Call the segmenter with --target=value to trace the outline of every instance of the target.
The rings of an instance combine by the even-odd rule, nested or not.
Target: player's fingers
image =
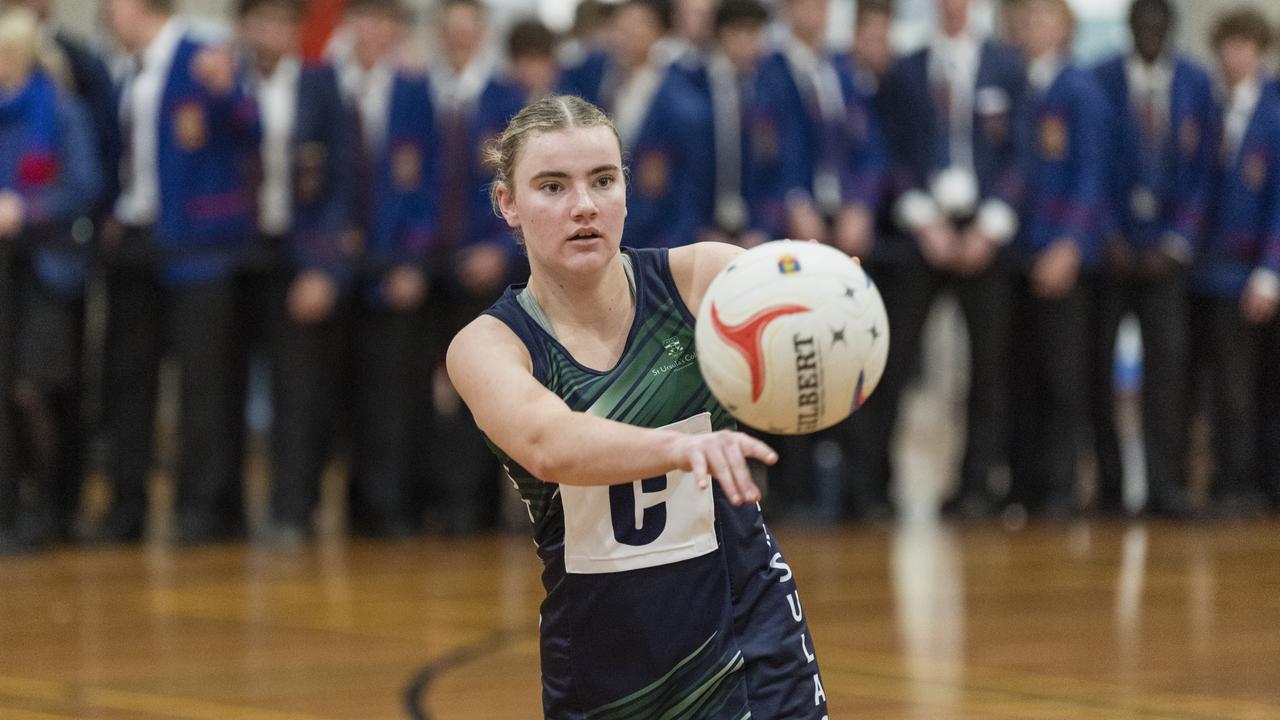
[[[744,502],[752,503],[759,501],[759,491],[754,482],[745,457],[739,444],[735,438],[731,438],[730,442],[725,444],[725,454],[736,484],[742,494]]]
[[[737,505],[743,502],[742,493],[731,470],[729,463],[722,446],[718,444],[712,444],[707,447],[707,459],[712,476],[720,483],[725,493],[732,504]]]
[[[739,432],[736,436],[741,451],[745,456],[759,460],[770,466],[778,461],[778,454],[774,449],[765,443],[749,435]]]
[[[707,460],[704,453],[699,449],[693,449],[690,454],[691,471],[697,483],[700,490],[704,490],[708,488],[710,483]]]

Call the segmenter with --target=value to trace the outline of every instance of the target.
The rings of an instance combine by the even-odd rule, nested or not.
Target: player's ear
[[[495,188],[495,192],[499,211],[510,228],[516,229],[520,227],[519,215],[515,207],[514,196],[513,192],[506,183],[498,183]]]

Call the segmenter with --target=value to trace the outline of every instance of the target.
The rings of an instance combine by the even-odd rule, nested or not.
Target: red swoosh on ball
[[[752,401],[757,402],[764,389],[764,361],[761,350],[761,340],[765,327],[776,318],[787,315],[808,312],[810,308],[797,305],[783,305],[763,309],[740,324],[732,326],[724,324],[719,317],[717,307],[713,301],[711,308],[711,318],[714,329],[723,340],[741,353],[749,366],[752,382]]]

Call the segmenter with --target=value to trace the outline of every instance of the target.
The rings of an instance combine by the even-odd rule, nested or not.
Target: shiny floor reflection
[[[954,527],[914,521],[900,528],[774,529],[786,548],[814,634],[833,718],[1280,718],[1280,522],[1214,525],[1115,524],[1035,525],[1014,533],[995,526]],[[322,544],[295,555],[263,553],[241,546],[180,551],[158,546],[131,550],[69,551],[0,561],[0,719],[159,718],[286,720],[404,718],[404,686],[422,665],[483,640],[487,650],[444,668],[427,689],[427,704],[440,720],[538,718],[537,606],[541,596],[536,558],[526,537],[508,536],[473,540]]]

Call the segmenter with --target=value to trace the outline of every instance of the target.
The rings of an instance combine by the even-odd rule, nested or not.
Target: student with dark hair
[[[893,0],[864,0],[857,3],[850,57],[855,69],[855,83],[863,94],[873,98],[878,96],[881,84],[894,63],[894,55],[891,43],[891,30],[893,23]]]
[[[114,483],[114,505],[100,536],[104,539],[136,539],[141,535],[146,507],[146,491],[153,458],[153,435],[159,367],[163,355],[171,353],[181,373],[177,477],[177,538],[191,544],[235,536],[243,527],[241,491],[233,482],[237,466],[233,394],[228,385],[233,375],[233,339],[236,308],[234,275],[240,256],[254,240],[253,191],[246,161],[257,149],[260,133],[255,102],[242,92],[230,48],[204,44],[189,33],[165,0],[108,0],[108,19],[116,39],[133,58],[120,91],[119,115],[125,151],[121,162],[122,190],[114,205],[114,219],[103,235],[109,306],[106,340],[105,417],[112,455],[108,471]]]
[[[69,535],[79,499],[61,497],[68,453],[74,453],[79,434],[79,414],[66,415],[65,406],[78,408],[82,303],[88,259],[82,246],[88,239],[88,229],[73,227],[82,210],[95,202],[102,182],[87,112],[75,96],[63,90],[38,61],[39,26],[36,16],[24,8],[0,8],[0,274],[0,417],[0,541],[0,553],[39,547],[57,538]]]
[[[340,243],[349,223],[352,146],[334,69],[326,64],[305,64],[300,57],[299,46],[304,0],[240,0],[238,11],[240,35],[249,64],[248,81],[258,102],[264,132],[258,158],[260,184],[257,189],[259,251],[249,256],[242,272],[241,301],[241,378],[246,380],[250,348],[264,351],[270,370],[273,416],[269,443],[272,473],[270,521],[259,539],[273,545],[295,545],[309,534],[311,515],[318,501],[320,481],[335,429],[342,300],[350,286],[350,259]]]
[[[434,106],[426,77],[399,68],[396,58],[408,15],[403,5],[395,0],[351,0],[347,16],[354,40],[351,55],[338,64],[338,77],[348,121],[352,157],[351,229],[345,243],[357,263],[353,279],[353,307],[351,408],[353,416],[352,510],[357,531],[376,537],[404,537],[415,529],[408,502],[413,450],[421,441],[413,435],[414,388],[427,362],[421,355],[422,307],[428,291],[426,264],[435,232],[437,209],[433,198],[440,162]]]
[[[1280,297],[1280,96],[1262,78],[1261,60],[1271,41],[1271,30],[1261,13],[1246,9],[1226,13],[1216,24],[1211,37],[1226,91],[1217,125],[1221,134],[1204,244],[1191,273],[1190,331],[1191,371],[1188,388],[1208,388],[1215,463],[1210,495],[1212,513],[1224,517],[1249,516],[1264,508],[1258,467],[1259,383],[1264,367],[1277,363],[1266,343],[1274,328]]]
[[[757,0],[724,0],[716,10],[715,23],[716,43],[700,71],[702,77],[694,83],[703,91],[706,105],[711,109],[711,136],[708,140],[713,156],[711,181],[701,188],[703,206],[699,237],[751,247],[783,235],[784,230],[776,211],[771,224],[764,199],[768,185],[777,182],[778,146],[770,110],[759,103],[758,67],[764,56],[763,39],[769,11]]]
[[[524,91],[526,100],[530,102],[553,92],[559,81],[560,70],[556,54],[556,36],[545,24],[534,18],[528,18],[514,23],[507,36],[507,58],[512,78]]]
[[[1100,65],[1095,72],[1114,122],[1108,124],[1106,254],[1099,286],[1092,379],[1094,440],[1098,458],[1097,510],[1104,514],[1123,514],[1121,453],[1115,422],[1114,367],[1116,332],[1123,314],[1134,311],[1140,322],[1144,345],[1142,418],[1147,474],[1147,512],[1180,516],[1188,510],[1180,457],[1184,431],[1187,348],[1187,272],[1198,246],[1212,178],[1214,103],[1211,80],[1200,66],[1171,47],[1176,12],[1168,0],[1134,0],[1128,17],[1135,48]]]

